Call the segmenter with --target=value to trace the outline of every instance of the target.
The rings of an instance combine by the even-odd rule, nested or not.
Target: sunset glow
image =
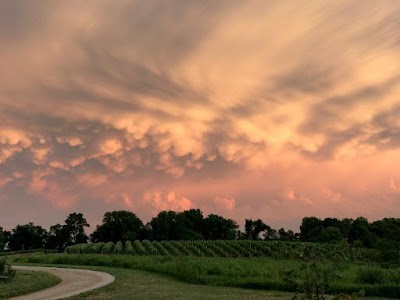
[[[162,210],[184,210],[199,207],[205,214],[214,213],[237,220],[242,226],[245,218],[260,218],[275,228],[283,227],[297,230],[304,216],[351,218],[364,216],[371,220],[400,216],[400,0],[208,1],[102,1],[29,1],[7,0],[0,3],[0,225],[8,229],[31,221],[46,226],[60,222],[71,212],[82,212],[92,226],[98,224],[106,211],[123,209],[133,211],[146,222]]]

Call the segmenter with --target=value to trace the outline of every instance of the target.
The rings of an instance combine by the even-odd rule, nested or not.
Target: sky
[[[82,212],[94,229],[106,211],[130,210],[146,222],[163,210],[180,211],[199,207],[205,215],[213,213],[232,218],[242,225],[245,218],[260,219],[275,228],[285,227],[297,230],[304,216],[347,218],[366,217],[371,221],[387,217],[400,217],[400,0],[314,0],[206,1],[169,0],[161,1],[107,0],[87,1],[5,0],[0,2],[0,226],[8,229],[30,222],[46,227],[63,222],[69,213]]]

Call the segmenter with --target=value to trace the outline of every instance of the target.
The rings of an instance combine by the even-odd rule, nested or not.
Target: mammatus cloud
[[[33,221],[47,226],[60,221],[71,211],[81,211],[96,224],[106,210],[131,209],[146,221],[160,210],[182,210],[199,207],[206,213],[220,213],[242,222],[244,218],[262,218],[273,226],[297,227],[302,217],[308,215],[346,217],[366,216],[373,219],[391,216],[400,209],[397,166],[400,162],[400,105],[400,4],[396,0],[308,1],[218,1],[145,1],[98,1],[94,4],[71,1],[64,3],[43,0],[38,2],[4,1],[0,3],[0,149],[0,226],[11,227],[18,223]]]

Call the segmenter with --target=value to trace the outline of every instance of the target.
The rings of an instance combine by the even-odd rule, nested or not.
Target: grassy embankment
[[[60,278],[54,275],[45,272],[41,272],[23,271],[18,270],[15,277],[12,281],[8,282],[0,282],[0,299],[5,299],[30,293],[47,288],[54,286],[62,281]]]
[[[16,263],[39,263],[73,265],[100,266],[148,271],[170,276],[183,282],[212,286],[221,286],[247,288],[262,290],[294,291],[296,289],[284,281],[284,274],[290,270],[299,270],[302,264],[299,260],[283,260],[268,258],[217,258],[195,257],[143,256],[119,255],[104,255],[86,254],[82,255],[66,254],[26,254],[9,257]],[[332,283],[331,293],[352,292],[364,289],[367,296],[374,296],[400,298],[400,268],[385,269],[376,264],[354,263],[345,263],[340,266],[337,271],[342,276],[336,278]],[[321,268],[330,268],[329,264],[321,264]]]

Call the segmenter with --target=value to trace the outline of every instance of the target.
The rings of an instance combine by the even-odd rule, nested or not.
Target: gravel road
[[[55,275],[61,278],[62,282],[56,286],[27,295],[10,298],[10,300],[41,300],[45,299],[47,300],[62,299],[104,286],[111,283],[116,279],[111,275],[106,273],[88,270],[78,269],[73,269],[49,267],[20,266],[16,266],[12,267],[18,270],[37,271],[44,271]]]

